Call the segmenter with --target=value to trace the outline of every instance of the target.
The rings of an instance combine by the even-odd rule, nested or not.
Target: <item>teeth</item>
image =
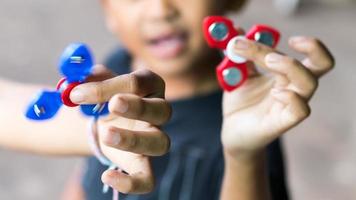
[[[165,45],[163,44],[168,44],[166,45],[174,43],[182,41],[181,40],[181,38],[177,37],[168,37],[170,38],[166,38],[158,41],[157,43],[160,44],[158,43]]]
[[[175,36],[170,36],[164,37],[157,39],[152,40],[152,42],[150,43],[156,44],[164,42],[172,41],[173,40],[177,40],[175,41],[180,40],[184,39],[182,38],[184,37],[177,35],[173,35]]]
[[[171,35],[166,37],[162,37],[158,39],[155,40],[151,40],[149,44],[150,52],[156,57],[164,59],[176,57],[183,49],[184,47],[186,38],[182,35],[174,34],[176,35]]]

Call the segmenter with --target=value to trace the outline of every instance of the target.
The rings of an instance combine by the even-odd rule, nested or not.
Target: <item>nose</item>
[[[178,11],[174,3],[174,0],[151,0],[148,6],[149,6],[149,9],[145,10],[147,11],[146,15],[147,13],[151,19],[156,21],[157,20],[171,21],[172,20],[177,16],[178,12]]]

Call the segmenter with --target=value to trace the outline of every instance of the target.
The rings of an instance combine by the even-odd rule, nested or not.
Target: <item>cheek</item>
[[[116,30],[116,33],[119,38],[120,41],[124,46],[130,50],[132,50],[138,48],[137,46],[140,45],[141,38],[140,37],[139,33],[138,26],[135,26],[134,23],[130,23],[126,21],[122,21],[124,22],[120,23]]]
[[[181,12],[181,16],[186,26],[188,26],[189,32],[191,37],[189,42],[192,49],[193,53],[202,55],[208,48],[207,44],[203,35],[203,22],[204,18],[210,15],[215,15],[222,14],[220,10],[221,10],[219,3],[221,4],[221,0],[176,0]]]
[[[128,10],[125,6],[121,5],[122,6],[116,6],[112,13],[114,13],[112,15],[115,25],[114,29],[114,33],[119,39],[122,45],[126,47],[129,51],[133,53],[137,52],[137,49],[140,49],[142,44],[142,40],[140,34],[140,13],[138,9],[131,8],[133,7],[131,6]]]
[[[205,17],[209,15],[217,15],[220,13],[218,12],[219,8],[218,7],[219,5],[217,0],[196,0],[192,1],[184,0],[179,3],[177,2],[180,6],[179,6],[182,13],[182,16],[187,20],[193,23],[201,25],[202,22]]]
[[[189,6],[186,6],[188,5],[182,3],[180,6],[182,12],[182,16],[184,23],[189,26],[189,29],[192,39],[191,43],[197,45],[201,45],[206,42],[205,41],[203,35],[202,25],[205,17],[211,15],[216,15],[217,13],[216,0],[195,0],[189,2]]]

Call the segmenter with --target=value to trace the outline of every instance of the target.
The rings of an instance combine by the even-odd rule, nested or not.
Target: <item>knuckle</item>
[[[129,75],[129,86],[131,93],[137,94],[139,91],[139,78],[136,74],[132,73],[130,74]]]
[[[115,95],[111,97],[110,102],[112,102],[112,104],[117,105],[120,101],[123,97],[124,98],[125,97],[121,94],[115,94]]]
[[[165,82],[163,78],[157,74],[151,71],[146,69],[146,73],[147,77],[149,77],[150,80],[152,80],[154,87],[155,92],[157,92],[159,97],[164,97],[165,85],[166,87]]]
[[[330,70],[335,66],[335,59],[324,44],[320,39],[312,37],[310,40],[312,51],[321,51],[326,53],[327,57],[324,62],[325,62],[324,67],[325,65],[325,70],[329,71]]]
[[[155,186],[155,181],[153,177],[151,175],[148,179],[146,184],[145,185],[145,192],[149,193],[153,191]]]
[[[310,116],[311,112],[311,110],[308,104],[304,102],[302,102],[298,97],[298,101],[296,98],[296,105],[293,112],[292,117],[292,121],[296,122],[300,122],[304,120],[305,119]]]
[[[119,191],[122,193],[127,194],[135,192],[135,189],[134,182],[131,178],[127,181],[125,181],[125,186]]]
[[[137,148],[139,141],[139,137],[135,134],[131,134],[129,138],[127,138],[127,149],[131,150],[135,150]]]
[[[115,109],[119,106],[120,102],[124,99],[125,101],[125,99],[124,95],[120,94],[115,94],[114,97],[113,95],[109,101],[109,109],[111,113],[121,114],[122,113],[117,113],[119,112]]]
[[[295,108],[293,109],[295,110],[290,110],[289,113],[289,117],[288,117],[291,124],[297,124],[301,122],[307,118],[310,114],[310,109],[305,107],[306,106],[300,106]]]
[[[138,180],[132,179],[131,180],[129,186],[129,193],[137,193],[139,188],[139,184],[140,185]]]
[[[303,120],[310,116],[311,112],[311,111],[310,107],[306,104],[304,105],[300,108],[299,117],[298,115],[299,120]]]
[[[296,94],[295,95],[293,91],[292,93],[294,94],[288,94],[287,93],[286,98],[290,103],[291,101],[291,108],[296,108],[299,103],[299,99]]]
[[[163,134],[163,141],[166,141],[164,142],[163,143],[163,148],[162,155],[167,153],[168,152],[169,152],[171,146],[171,142],[169,137],[167,136],[169,135]]]
[[[115,127],[113,126],[108,126],[104,129],[106,129],[106,131],[108,134],[112,134],[116,132],[117,131]]]
[[[300,61],[294,58],[288,56],[284,56],[284,61],[287,65],[294,66],[299,66],[301,65]]]
[[[319,84],[316,78],[312,77],[311,79],[310,77],[309,86],[309,90],[313,91],[313,92],[318,88],[318,84]]]
[[[330,54],[329,56],[329,60],[328,58],[325,65],[326,65],[326,70],[328,71],[332,70],[335,66],[335,64],[336,62],[334,57]]]
[[[254,44],[253,42],[250,49],[251,50],[246,52],[252,57],[256,58],[259,53],[263,52],[264,47],[260,44],[256,42]]]
[[[310,37],[309,40],[313,49],[317,49],[323,46],[323,44],[321,40],[317,38],[313,37]]]
[[[161,77],[157,74],[147,69],[140,69],[130,74],[131,91],[136,94],[138,95],[149,96],[153,95],[155,96],[164,97],[165,89],[165,83],[162,77]]]
[[[166,123],[167,122],[171,119],[172,115],[172,109],[171,105],[167,102],[165,101],[163,105],[163,112],[161,112],[163,116],[162,119],[162,124]]]
[[[165,86],[166,86],[164,79],[160,76],[152,72],[155,77],[158,87],[158,89],[162,90],[163,91],[165,90]]]
[[[141,98],[139,98],[137,99],[135,104],[136,104],[134,109],[132,111],[133,113],[131,114],[135,115],[135,118],[139,119],[143,119],[147,111],[147,103]]]
[[[133,133],[130,131],[122,129],[120,132],[120,138],[119,145],[120,149],[122,149],[128,151],[134,151],[137,146],[137,136]]]
[[[140,69],[136,71],[136,73],[141,74],[145,76],[151,76],[152,74],[156,74],[151,71],[152,70],[146,69]]]
[[[141,194],[148,193],[152,192],[154,190],[155,184],[155,180],[152,174],[150,173],[151,174],[143,175],[141,173],[140,178],[136,179],[135,183],[136,187],[136,192]]]
[[[171,105],[171,103],[170,105],[167,101],[166,103],[167,113],[167,120],[168,122],[171,118],[173,114],[173,109]]]
[[[105,100],[105,92],[103,88],[105,87],[105,84],[103,82],[99,82],[95,85],[94,90],[94,95],[96,98],[98,102],[104,102]]]
[[[303,93],[306,93],[306,96],[309,96],[315,92],[318,87],[319,83],[318,80],[311,72],[307,71],[305,75],[304,75],[300,81],[298,89],[305,92]]]
[[[151,176],[148,177],[144,179],[140,178],[131,179],[130,186],[129,184],[128,191],[126,192],[130,193],[139,194],[143,194],[151,192],[154,190],[154,178]]]
[[[154,143],[156,147],[157,156],[161,156],[165,154],[170,150],[171,142],[169,137],[165,133],[161,133],[160,135]]]
[[[299,99],[298,95],[294,92],[288,92],[287,94],[286,92],[286,98],[290,101],[294,101],[292,102],[296,101],[299,101]]]

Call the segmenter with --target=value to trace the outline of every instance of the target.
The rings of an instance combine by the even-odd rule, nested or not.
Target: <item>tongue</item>
[[[171,38],[167,38],[159,40],[154,43],[149,45],[149,49],[152,54],[156,57],[162,59],[167,59],[177,57],[182,51],[184,47],[184,41],[182,38],[178,37],[169,37]]]

